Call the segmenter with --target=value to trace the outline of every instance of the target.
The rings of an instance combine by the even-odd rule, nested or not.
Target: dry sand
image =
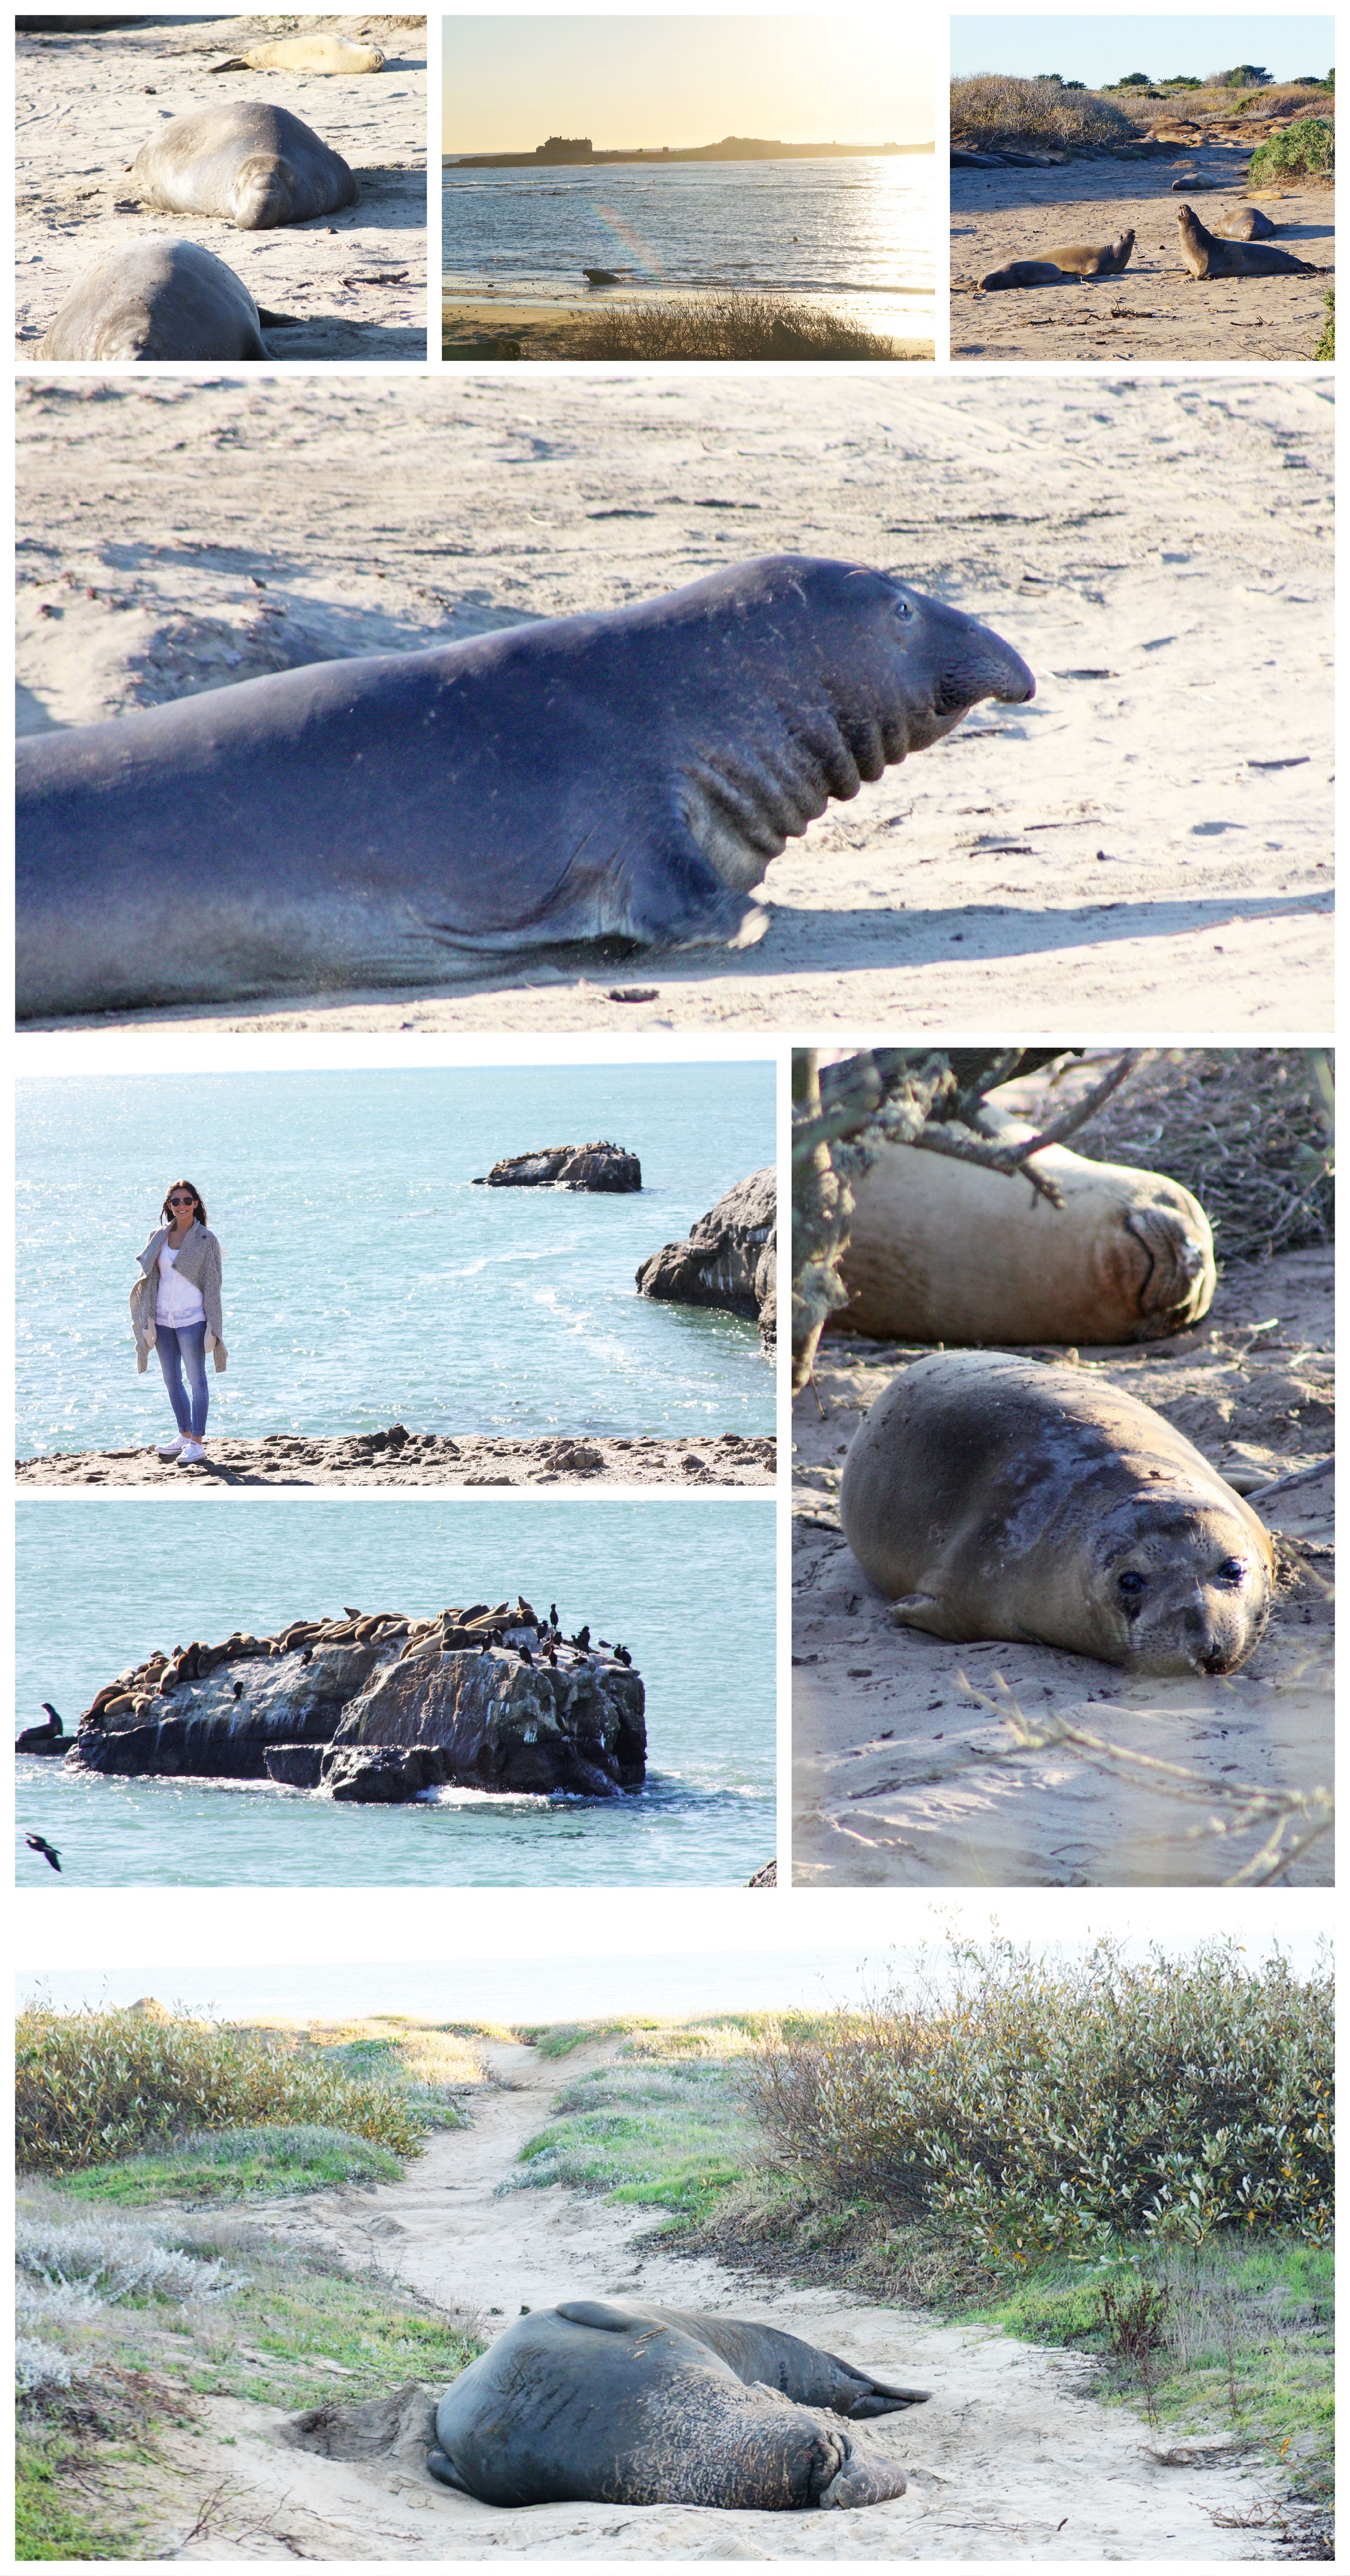
[[[1243,186],[1251,148],[1212,145],[1123,171],[1097,159],[1048,170],[953,170],[951,174],[951,355],[953,359],[1091,360],[1108,365],[1146,360],[1311,360],[1326,318],[1325,298],[1334,276],[1279,275],[1196,281],[1181,261],[1175,209],[1188,201],[1207,230],[1218,235],[1244,203],[1258,203],[1278,229],[1272,246],[1334,272],[1334,197],[1330,191],[1295,184],[1250,192]],[[970,295],[970,286],[1012,259],[1043,258],[1056,244],[1116,242],[1131,228],[1137,236],[1128,267],[1119,277]]]
[[[1313,1248],[1227,1269],[1206,1322],[1171,1341],[1082,1355],[1085,1363],[1168,1418],[1242,1488],[1312,1469],[1304,1484],[1253,1502],[1268,1526],[1291,1541],[1305,1568],[1246,1667],[1228,1680],[1133,1681],[1090,1658],[1006,1642],[957,1646],[896,1625],[838,1530],[840,1464],[862,1416],[905,1356],[852,1336],[829,1335],[796,1412],[794,1630],[795,1885],[1221,1885],[1262,1849],[1266,1826],[1223,1840],[1206,1825],[1227,1784],[1306,1792],[1331,1784],[1332,1752],[1333,1256]],[[1058,1713],[1113,1744],[1197,1771],[1221,1794],[1183,1803],[1119,1762],[1100,1769],[1067,1749],[1017,1753],[1004,1720],[974,1695],[998,1696],[998,1676],[1031,1720]],[[1324,1835],[1280,1884],[1332,1885],[1331,1838]]]
[[[917,372],[755,369],[742,374],[484,375],[447,382],[40,380],[19,387],[20,725],[78,724],[303,660],[445,642],[516,622],[640,600],[750,556],[791,548],[883,564],[990,622],[1032,662],[1039,694],[1028,708],[982,707],[953,736],[830,813],[768,870],[772,925],[760,945],[737,954],[580,948],[468,972],[437,987],[145,1016],[149,1024],[239,1029],[591,1030],[908,1028],[1026,1039],[1062,1026],[1066,993],[1083,1028],[1138,1037],[1326,1030],[1331,1017],[1331,412],[1329,383],[1290,379],[933,381]]]
[[[713,1438],[507,1438],[405,1434],[391,1444],[388,1432],[315,1439],[277,1433],[255,1442],[212,1438],[203,1464],[185,1469],[159,1458],[153,1447],[102,1453],[59,1453],[16,1461],[16,1482],[28,1487],[131,1486],[200,1493],[211,1486],[517,1486],[583,1482],[588,1486],[773,1486],[776,1442],[732,1433]]]
[[[1129,2410],[1098,2405],[1083,2361],[980,2329],[935,2326],[925,2314],[859,2304],[842,2294],[732,2273],[708,2257],[680,2258],[650,2242],[653,2215],[553,2188],[493,2196],[523,2141],[545,2123],[554,2094],[618,2045],[606,2042],[549,2065],[527,2047],[491,2044],[484,2053],[504,2083],[472,2098],[472,2128],[436,2135],[402,2183],[273,2204],[250,2214],[285,2243],[335,2250],[354,2268],[376,2264],[448,2306],[485,2311],[488,2335],[502,2331],[521,2309],[579,2297],[629,2297],[765,2320],[881,2372],[932,2387],[928,2404],[861,2428],[860,2441],[905,2463],[909,2492],[883,2507],[824,2515],[567,2504],[501,2511],[433,2485],[417,2457],[346,2464],[283,2445],[281,2411],[232,2399],[204,2399],[199,2435],[169,2434],[171,2472],[137,2470],[138,2504],[147,2490],[161,2505],[143,2554],[195,2559],[634,2559],[1234,2561],[1274,2556],[1272,2534],[1233,2525],[1271,2491],[1270,2475],[1237,2463],[1223,2438],[1177,2444],[1181,2465],[1162,2466],[1142,2420]],[[207,2531],[185,2540],[208,2497]]]
[[[367,27],[387,58],[382,72],[354,77],[277,71],[212,73],[210,67],[275,34],[276,18],[248,16],[143,20],[83,34],[17,35],[17,224],[16,354],[29,360],[76,278],[117,247],[157,233],[199,242],[239,275],[259,305],[294,318],[300,326],[263,334],[271,353],[281,361],[414,361],[426,359],[427,94],[425,25],[387,17],[320,17],[297,24],[354,36]],[[359,204],[279,230],[248,234],[219,219],[147,209],[128,196],[127,168],[166,118],[245,99],[283,107],[299,117],[346,160],[362,185]]]

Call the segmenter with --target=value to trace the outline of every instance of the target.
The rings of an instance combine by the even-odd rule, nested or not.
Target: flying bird
[[[27,1833],[25,1837],[29,1849],[43,1856],[53,1870],[60,1873],[61,1864],[58,1850],[50,1845],[40,1834]]]

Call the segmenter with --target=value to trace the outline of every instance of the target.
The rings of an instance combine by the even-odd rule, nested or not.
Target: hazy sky
[[[550,135],[589,136],[597,148],[686,146],[738,135],[793,142],[918,143],[933,139],[933,49],[928,23],[921,31],[895,13],[883,16],[639,17],[447,17],[444,22],[444,151],[531,151]]]
[[[1094,88],[1141,70],[1156,80],[1179,74],[1200,77],[1245,62],[1261,65],[1280,81],[1311,73],[1323,78],[1334,60],[1334,18],[1272,15],[1248,17],[1221,15],[1139,16],[1073,14],[952,17],[951,24],[951,71],[956,75],[995,70],[1026,78],[1054,71]]]

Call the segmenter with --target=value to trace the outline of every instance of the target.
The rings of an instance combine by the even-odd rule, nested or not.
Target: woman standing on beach
[[[131,1309],[136,1338],[138,1372],[145,1372],[151,1347],[156,1349],[178,1429],[178,1437],[158,1445],[159,1457],[182,1464],[202,1463],[206,1455],[204,1437],[209,1402],[205,1356],[212,1351],[217,1372],[225,1369],[227,1356],[222,1336],[221,1297],[222,1254],[218,1238],[207,1229],[205,1204],[190,1180],[173,1183],[160,1210],[167,1222],[154,1232],[139,1258],[141,1276],[131,1291]]]

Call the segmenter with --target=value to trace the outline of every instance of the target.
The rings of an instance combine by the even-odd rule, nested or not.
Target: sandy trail
[[[1244,184],[1251,146],[1177,148],[1172,158],[1122,171],[1096,160],[1043,170],[954,170],[951,174],[951,358],[1088,360],[1108,365],[1143,360],[1311,360],[1326,318],[1325,298],[1334,281],[1335,237],[1333,192],[1294,184],[1248,193]],[[1277,275],[1197,281],[1181,262],[1175,209],[1188,201],[1207,230],[1219,236],[1244,203],[1258,203],[1278,228],[1273,246],[1329,272],[1324,276]],[[1115,242],[1130,228],[1137,234],[1128,267],[1119,277],[981,294],[969,291],[981,278],[1014,259],[1044,258],[1056,244]]]
[[[521,2047],[491,2045],[484,2054],[507,2086],[474,2096],[471,2128],[437,2136],[403,2183],[271,2205],[261,2222],[297,2249],[318,2240],[360,2267],[375,2261],[445,2304],[482,2307],[496,2332],[521,2310],[567,2297],[629,2296],[765,2319],[868,2366],[932,2386],[930,2403],[863,2429],[870,2447],[903,2459],[911,2484],[902,2500],[849,2514],[790,2514],[569,2504],[502,2512],[434,2486],[418,2462],[340,2464],[280,2444],[281,2413],[233,2400],[206,2400],[204,2435],[175,2442],[178,2483],[162,2485],[164,2555],[215,2560],[296,2556],[337,2559],[611,2558],[1228,2560],[1272,2555],[1266,2536],[1216,2527],[1212,2515],[1242,2513],[1263,2491],[1260,2474],[1227,2461],[1222,2442],[1185,2444],[1186,2465],[1163,2467],[1150,2456],[1147,2429],[1133,2413],[1096,2404],[1082,2362],[977,2329],[935,2327],[922,2314],[854,2304],[835,2293],[737,2277],[709,2259],[682,2260],[642,2242],[653,2216],[550,2189],[493,2196],[523,2140],[542,2125],[558,2087],[615,2050],[617,2042],[579,2051],[560,2067]],[[212,2529],[184,2544],[200,2495],[228,2487]]]
[[[271,71],[212,72],[211,67],[276,33],[275,19],[245,16],[141,22],[82,34],[16,36],[17,202],[16,355],[29,360],[76,278],[113,250],[153,234],[197,241],[241,277],[256,302],[299,326],[263,334],[271,355],[279,361],[413,361],[426,359],[427,94],[425,25],[378,17],[329,17],[296,23],[353,37],[368,27],[387,59],[380,73],[352,76]],[[290,110],[345,159],[361,183],[359,204],[263,234],[240,232],[223,220],[144,208],[128,195],[127,168],[161,123],[211,105],[257,100]]]
[[[1331,403],[1322,379],[930,381],[917,370],[809,372],[724,375],[551,377],[522,370],[465,381],[29,381],[19,387],[20,728],[82,723],[308,660],[447,642],[517,622],[647,598],[736,561],[786,548],[882,564],[994,625],[1033,664],[1038,695],[1026,708],[981,707],[949,739],[830,812],[767,871],[772,924],[760,945],[739,953],[569,950],[474,969],[440,986],[143,1015],[134,1025],[243,1029],[840,1029],[882,1025],[1024,1039],[1061,1022],[1068,990],[1085,1026],[1151,1036],[1326,1029],[1331,1015]]]
[[[1225,1840],[1201,1829],[1205,1808],[1172,1800],[1118,1766],[1105,1773],[1066,1750],[1008,1755],[1004,1721],[976,1701],[1001,1676],[1029,1718],[1060,1711],[1097,1736],[1205,1775],[1303,1792],[1328,1785],[1332,1769],[1331,1606],[1321,1587],[1331,1577],[1333,1531],[1332,1254],[1309,1249],[1227,1269],[1205,1323],[1167,1342],[1082,1354],[1110,1380],[1172,1420],[1223,1471],[1244,1483],[1325,1465],[1303,1485],[1253,1506],[1306,1555],[1312,1578],[1281,1599],[1265,1637],[1239,1675],[1180,1683],[1131,1679],[1092,1659],[1006,1642],[957,1646],[895,1625],[838,1530],[837,1498],[842,1459],[864,1412],[894,1373],[897,1353],[851,1335],[825,1338],[812,1390],[797,1399],[794,1433],[794,1882],[798,1885],[1219,1885],[1261,1849],[1265,1826]],[[1312,1887],[1333,1883],[1331,1836],[1324,1836],[1281,1882]]]
[[[34,1487],[86,1485],[150,1487],[200,1493],[214,1486],[513,1486],[584,1482],[587,1487],[641,1485],[772,1487],[775,1479],[775,1440],[728,1434],[715,1438],[544,1438],[529,1440],[468,1436],[411,1435],[394,1444],[387,1433],[313,1439],[278,1433],[259,1441],[212,1440],[202,1466],[183,1470],[150,1447],[106,1452],[60,1453],[16,1461],[16,1483]]]

